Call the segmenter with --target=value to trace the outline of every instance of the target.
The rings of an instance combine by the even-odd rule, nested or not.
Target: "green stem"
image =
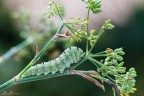
[[[15,77],[12,79],[8,81],[1,85],[0,86],[0,92],[4,91],[5,89],[9,89],[8,88],[18,84],[30,82],[40,80],[52,78],[57,77],[68,75],[72,75],[71,74],[69,70],[66,70],[62,73],[57,73],[53,75],[51,74],[46,75],[34,76],[29,77],[25,78],[20,78],[16,79]]]
[[[54,35],[53,37],[44,47],[34,58],[21,72],[16,76],[19,78],[33,65],[39,60],[39,59],[46,51],[56,40],[54,39]],[[59,33],[60,33],[60,32],[64,26],[64,24],[62,24],[55,34],[55,35]]]
[[[75,31],[76,33],[76,30],[75,30],[66,24],[65,26],[74,34]]]
[[[99,39],[102,35],[104,31],[102,28],[101,29],[98,34],[98,37],[94,44],[91,48],[88,53],[92,53],[91,52],[93,49],[95,45]]]
[[[26,40],[17,45],[18,46],[13,47],[3,55],[0,57],[0,65],[4,63],[4,62],[10,58],[15,54],[24,48],[28,46],[34,42],[34,38],[30,37],[29,36]]]
[[[86,45],[86,53],[88,53],[89,47],[89,42],[87,38]],[[86,24],[87,34],[89,37],[89,24]],[[87,20],[89,20],[90,10],[90,9],[89,7],[87,14]]]
[[[57,5],[55,4],[57,12],[58,12],[58,15],[61,21],[63,21],[62,17],[59,12]]]
[[[98,66],[103,66],[103,64],[102,64],[98,61],[92,58],[89,58],[90,62],[91,60],[93,64],[98,68],[100,68],[97,66],[100,65]],[[115,82],[115,80],[111,78],[111,77],[106,74],[105,74],[111,81]],[[110,69],[109,68],[109,70],[110,70]],[[103,70],[102,69],[102,71],[103,71]],[[98,65],[97,65],[97,64],[98,64]]]
[[[62,22],[61,18],[54,13],[52,12],[57,19],[61,22]]]
[[[95,63],[94,62],[92,58],[89,58],[90,61],[98,68],[100,67]]]
[[[67,26],[67,22],[65,26],[74,34],[76,34],[73,32],[77,32],[77,31],[68,25]],[[87,37],[83,35],[84,38],[87,39]]]
[[[12,79],[8,81],[1,85],[0,86],[0,92],[1,92],[6,89],[7,89],[12,86],[16,84],[14,79]]]
[[[107,53],[104,51],[102,52],[96,53],[96,55]]]
[[[94,62],[96,62],[94,63],[100,65],[98,66],[103,66],[103,64],[96,60],[90,57],[88,59]]]
[[[101,54],[99,55],[95,54],[90,56],[94,58],[95,57],[99,57],[110,56],[107,54]]]
[[[66,24],[70,25],[74,24],[75,25],[80,25],[82,24],[73,23],[69,23],[69,22]]]

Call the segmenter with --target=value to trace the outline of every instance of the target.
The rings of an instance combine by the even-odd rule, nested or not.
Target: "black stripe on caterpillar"
[[[70,48],[68,48],[57,58],[51,61],[47,62],[46,62],[32,66],[22,75],[22,78],[32,76],[47,75],[51,73],[52,74],[54,74],[59,71],[60,73],[64,73],[63,72],[65,69],[70,68],[71,64],[78,63],[84,55],[85,54],[82,49],[78,48],[74,46]]]

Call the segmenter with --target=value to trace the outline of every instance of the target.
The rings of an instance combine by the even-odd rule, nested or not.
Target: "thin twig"
[[[101,84],[95,79],[79,71],[73,70],[70,71],[71,74],[75,74],[80,76],[90,81],[99,87],[104,91],[105,91],[105,89],[103,85]]]
[[[105,83],[107,83],[113,87],[118,96],[121,96],[119,91],[118,88],[115,83],[114,83],[109,80],[107,80],[107,82]]]
[[[43,48],[31,61],[21,72],[17,75],[17,78],[20,78],[30,67],[36,63],[39,59],[46,51],[56,40],[54,39],[54,35],[53,37]],[[59,28],[55,34],[55,35],[60,33],[64,26],[64,24],[62,24]]]

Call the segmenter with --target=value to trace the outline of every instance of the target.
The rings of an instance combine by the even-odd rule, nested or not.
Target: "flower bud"
[[[105,62],[111,61],[109,60],[112,58],[108,57],[105,59]]]
[[[113,66],[109,66],[110,71],[111,70],[115,70],[116,68]]]
[[[115,49],[114,52],[120,55],[125,55],[125,51],[124,53],[122,48],[117,48],[119,49]]]
[[[95,30],[91,30],[90,33],[90,34],[94,34],[96,31]]]
[[[130,67],[129,72],[135,71],[135,68],[131,68]]]
[[[115,53],[116,51],[116,53],[120,51],[124,51],[123,50],[122,48],[118,48],[114,50]]]
[[[112,59],[112,63],[116,65],[118,65],[118,63],[116,59]]]
[[[121,62],[118,66],[118,67],[122,67],[124,64],[124,62]]]
[[[118,53],[110,53],[110,55],[112,58],[116,58],[117,54]]]
[[[108,74],[113,75],[114,73],[115,72],[109,71],[108,70]]]
[[[117,72],[121,73],[125,73],[126,69],[125,67],[119,67],[117,70]]]
[[[110,48],[107,48],[106,51],[106,53],[112,53],[114,51]]]
[[[137,75],[132,73],[131,75],[130,73],[130,77],[136,77]]]
[[[118,61],[122,61],[123,59],[123,57],[119,55],[117,55],[116,58]]]

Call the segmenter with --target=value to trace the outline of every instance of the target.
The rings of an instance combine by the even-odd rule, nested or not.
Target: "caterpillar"
[[[60,56],[55,59],[48,62],[43,62],[43,63],[32,66],[22,75],[22,78],[32,76],[46,75],[50,74],[50,73],[54,75],[57,72],[63,73],[63,72],[66,68],[70,68],[71,64],[78,63],[84,55],[85,54],[82,49],[78,48],[74,46],[70,48],[67,48]]]

